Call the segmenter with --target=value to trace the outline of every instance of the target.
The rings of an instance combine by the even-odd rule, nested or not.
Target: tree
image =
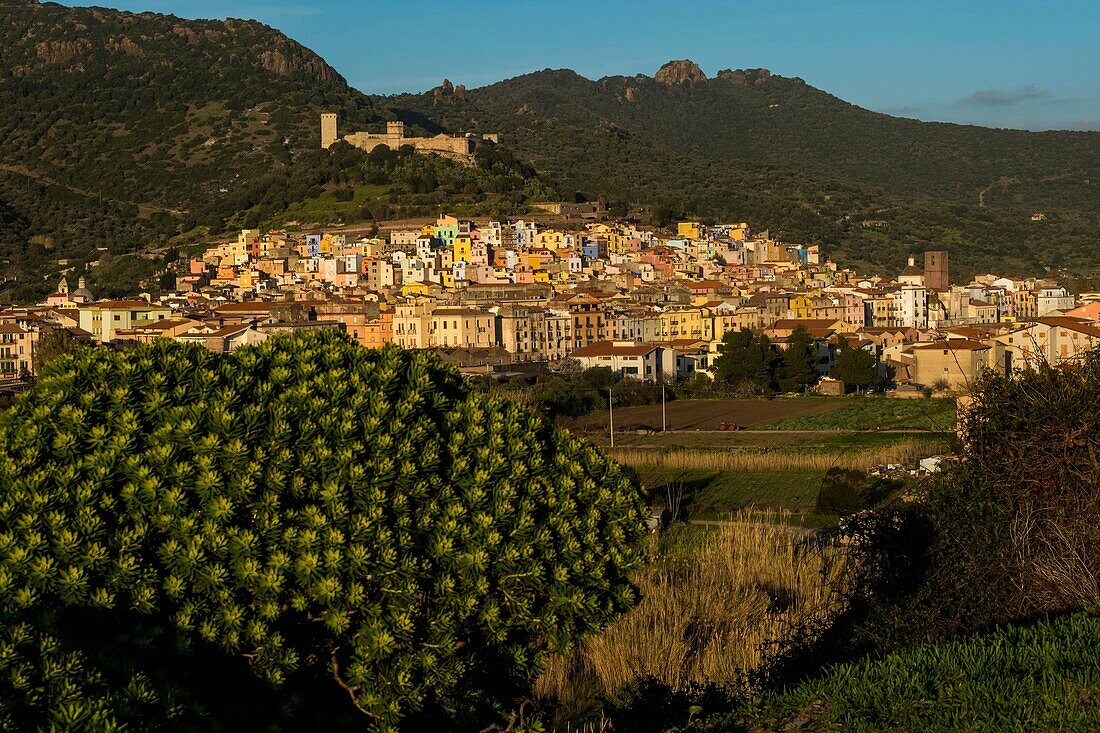
[[[507,720],[550,654],[564,651],[633,605],[636,597],[627,575],[639,565],[638,541],[643,536],[644,497],[637,482],[590,444],[502,398],[474,394],[458,372],[427,352],[362,349],[338,332],[281,335],[226,356],[162,340],[124,353],[93,348],[53,361],[0,421],[0,716],[4,729],[145,726],[151,720],[187,730],[203,720],[227,727],[342,730],[355,723],[379,729],[475,729]]]
[[[35,373],[41,373],[44,367],[59,357],[76,351],[82,348],[86,348],[90,345],[88,341],[77,336],[68,330],[59,328],[42,331],[36,344],[32,358],[32,363]]]
[[[844,382],[847,387],[854,387],[859,391],[879,386],[881,382],[877,360],[873,355],[861,348],[851,346],[842,336],[838,345],[838,350],[835,364],[830,371],[830,376]]]
[[[737,389],[747,389],[757,393],[770,393],[773,384],[776,356],[769,339],[765,334],[757,334],[750,330],[726,332],[719,347],[720,355],[715,361],[714,366],[717,379]]]
[[[787,340],[787,347],[783,354],[779,384],[784,392],[800,392],[817,383],[819,376],[817,369],[817,347],[815,341],[803,325],[798,325],[792,332]]]

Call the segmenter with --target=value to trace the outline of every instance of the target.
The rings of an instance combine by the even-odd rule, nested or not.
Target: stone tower
[[[386,131],[387,141],[391,149],[396,150],[400,147],[401,143],[405,136],[404,125],[404,121],[388,121],[386,125]]]
[[[927,289],[935,291],[945,291],[949,289],[948,256],[948,251],[926,251],[924,255],[924,284]]]
[[[337,141],[337,115],[334,113],[321,113],[321,144],[322,148],[327,149]]]

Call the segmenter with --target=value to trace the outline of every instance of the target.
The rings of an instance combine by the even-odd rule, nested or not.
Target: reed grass
[[[865,470],[872,466],[891,463],[900,464],[915,464],[918,459],[926,457],[935,445],[928,441],[908,439],[892,445],[866,448],[855,447],[845,450],[803,451],[783,450],[737,450],[621,448],[610,449],[610,454],[618,462],[637,467],[649,467],[743,471],[819,470],[826,471],[833,466]]]
[[[744,684],[744,674],[761,663],[765,647],[786,638],[797,624],[832,613],[839,603],[824,581],[827,548],[808,550],[774,513],[740,512],[725,525],[709,531],[688,557],[660,558],[634,578],[642,594],[641,603],[598,636],[588,640],[571,655],[555,657],[535,685],[538,696],[556,699],[567,710],[585,694],[613,694],[634,680],[652,676],[678,690],[694,683],[713,683],[725,686]]]

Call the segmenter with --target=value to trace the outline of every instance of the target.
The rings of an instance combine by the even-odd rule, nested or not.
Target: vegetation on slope
[[[731,715],[718,716],[687,727],[694,731],[793,730],[870,732],[919,730],[931,733],[966,730],[976,733],[1014,731],[1097,730],[1100,724],[1100,618],[1079,613],[1069,617],[1044,620],[1031,626],[1001,628],[989,633],[940,644],[929,644],[892,654],[881,660],[834,666],[819,678],[747,705]]]
[[[17,224],[0,233],[0,257],[9,260],[6,270],[41,291],[38,278],[54,259],[94,258],[95,246],[126,253],[204,224],[218,231],[252,191],[263,191],[269,175],[302,168],[301,152],[318,147],[317,116],[322,109],[339,109],[348,120],[363,125],[383,118],[368,101],[316,55],[270,27],[251,21],[195,21],[151,13],[129,13],[100,8],[71,8],[50,4],[25,3],[6,6],[0,17],[0,143],[0,210]]]
[[[969,274],[993,257],[1008,271],[1034,270],[1036,265],[1090,270],[1100,264],[1086,244],[1097,234],[1095,211],[1100,198],[1100,133],[1036,133],[904,120],[860,109],[800,81],[759,70],[722,72],[714,78],[692,84],[666,84],[641,75],[588,80],[568,70],[545,70],[503,81],[461,95],[432,93],[375,99],[399,113],[434,119],[447,129],[496,131],[549,177],[591,196],[604,196],[624,213],[636,204],[647,205],[660,221],[679,215],[743,220],[796,242],[822,243],[843,263],[895,271],[908,253],[935,245],[950,250],[958,270]],[[1029,221],[1035,210],[1047,213],[1046,222]],[[885,221],[885,229],[862,224]]]

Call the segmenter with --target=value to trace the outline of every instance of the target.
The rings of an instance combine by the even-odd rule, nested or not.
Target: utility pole
[[[667,430],[666,426],[665,387],[664,381],[662,384],[662,432],[665,432]]]
[[[608,393],[609,413],[609,425],[610,443],[610,447],[614,449],[614,436],[613,417],[612,392],[610,388]]]

